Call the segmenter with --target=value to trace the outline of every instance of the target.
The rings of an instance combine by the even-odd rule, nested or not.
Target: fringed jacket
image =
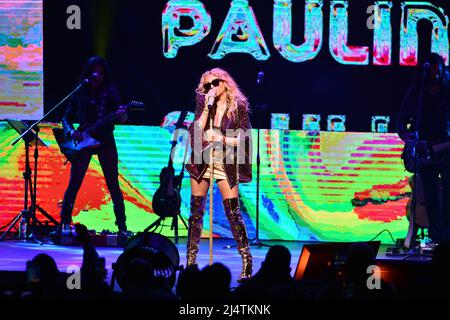
[[[220,129],[223,135],[228,138],[239,138],[237,146],[229,145],[222,145],[223,151],[223,162],[224,170],[231,189],[239,183],[246,183],[252,181],[252,168],[251,164],[252,158],[252,149],[251,126],[248,113],[244,105],[238,105],[237,111],[234,119],[227,118],[227,109],[222,119]],[[211,127],[208,119],[203,130],[197,120],[201,117],[205,104],[205,100],[204,96],[198,96],[197,99],[194,122],[190,125],[189,130],[192,151],[189,163],[186,165],[186,169],[195,180],[200,181],[208,167],[208,163],[204,161],[210,158],[205,153],[210,151],[212,144],[206,140],[203,133]]]

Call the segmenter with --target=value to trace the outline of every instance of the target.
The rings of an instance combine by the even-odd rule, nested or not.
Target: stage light
[[[372,132],[377,133],[387,133],[390,120],[390,117],[388,116],[372,116],[371,129]]]
[[[337,132],[345,132],[346,130],[345,124],[346,118],[346,116],[344,115],[328,115],[327,125],[327,129],[328,131]]]
[[[119,8],[115,1],[103,0],[89,2],[90,6],[89,11],[97,13],[91,17],[93,42],[94,50],[95,54],[99,56],[103,57],[107,56],[111,43],[113,37],[113,33],[111,31],[115,22],[115,18],[118,12]],[[82,12],[82,18],[83,16],[83,10]]]
[[[284,130],[289,130],[289,126],[290,116],[289,114],[281,113],[272,113],[271,116],[271,129]]]
[[[304,114],[303,117],[302,130],[313,131],[320,131],[320,122],[321,118],[320,114]]]

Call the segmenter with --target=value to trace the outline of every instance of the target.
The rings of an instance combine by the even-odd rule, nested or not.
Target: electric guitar
[[[113,111],[100,120],[93,124],[86,123],[76,129],[81,133],[81,138],[79,141],[74,139],[70,136],[65,135],[63,129],[54,127],[53,132],[61,152],[65,155],[68,160],[72,162],[81,151],[89,149],[94,149],[100,147],[101,143],[92,136],[100,128],[104,125],[113,123],[119,116],[117,111]],[[144,111],[145,107],[144,103],[136,101],[132,101],[125,106],[126,111]]]

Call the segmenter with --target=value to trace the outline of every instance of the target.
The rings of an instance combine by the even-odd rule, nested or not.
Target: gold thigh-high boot
[[[206,196],[197,196],[191,195],[190,209],[191,213],[188,221],[189,223],[188,230],[187,253],[186,257],[187,261],[187,266],[195,265],[200,242],[203,225],[203,220],[204,212],[206,201]]]
[[[223,201],[226,216],[230,224],[231,231],[234,238],[237,244],[238,251],[242,258],[242,271],[238,279],[239,283],[240,282],[244,281],[251,277],[252,273],[252,256],[250,250],[248,238],[244,221],[240,210],[239,199],[237,198],[231,198]]]

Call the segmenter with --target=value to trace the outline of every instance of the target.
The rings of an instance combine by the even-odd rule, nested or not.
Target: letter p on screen
[[[197,0],[169,0],[162,14],[163,55],[167,58],[175,58],[180,47],[187,46],[191,46],[198,43],[208,35],[211,29],[211,17],[204,7],[203,3]]]

